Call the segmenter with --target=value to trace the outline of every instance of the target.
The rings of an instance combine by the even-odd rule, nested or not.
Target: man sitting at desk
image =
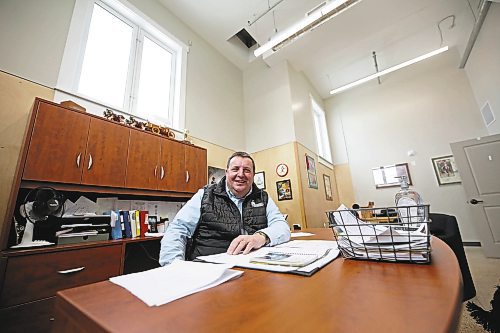
[[[199,190],[181,209],[170,224],[161,241],[161,245],[159,262],[163,266],[170,263],[175,259],[190,260],[200,256],[226,252],[230,254],[248,253],[265,245],[271,246],[287,242],[290,238],[290,231],[287,223],[274,202],[265,191],[258,188],[253,182],[255,171],[255,164],[251,156],[244,152],[236,152],[229,157],[224,177],[216,184],[210,184]]]

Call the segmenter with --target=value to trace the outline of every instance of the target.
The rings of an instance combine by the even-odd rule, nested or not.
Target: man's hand
[[[261,234],[255,234],[251,235],[241,235],[234,239],[231,243],[227,251],[228,254],[233,255],[240,254],[240,253],[244,254],[248,254],[251,250],[260,248],[266,244],[266,237]]]

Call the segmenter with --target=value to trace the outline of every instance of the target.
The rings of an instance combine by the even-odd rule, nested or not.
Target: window
[[[109,108],[140,119],[180,130],[184,125],[184,114],[183,107],[185,78],[185,60],[188,48],[152,22],[124,0],[76,0],[75,8],[56,90],[60,92],[92,104],[90,112],[102,115],[102,108]]]
[[[318,103],[311,97],[311,102],[312,106],[315,129],[316,138],[318,149],[318,155],[325,160],[330,163],[332,163],[332,160],[327,128],[326,123],[325,113]]]

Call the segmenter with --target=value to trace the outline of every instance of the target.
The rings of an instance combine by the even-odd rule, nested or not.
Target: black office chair
[[[430,213],[429,217],[432,221],[429,225],[430,233],[443,241],[452,249],[456,256],[461,270],[463,283],[463,301],[466,301],[472,298],[477,294],[469,268],[463,245],[461,236],[456,218],[450,215],[435,213]]]

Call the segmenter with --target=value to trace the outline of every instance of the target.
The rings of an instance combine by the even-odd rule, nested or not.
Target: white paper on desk
[[[230,265],[222,265],[179,260],[175,260],[170,265],[138,273],[131,274],[110,278],[110,281],[126,289],[149,306],[158,306],[206,289],[213,287],[242,275],[244,271],[232,270]]]
[[[98,208],[97,204],[93,201],[81,195],[75,203],[71,204],[71,201],[68,202],[68,199],[65,203],[65,211],[63,217],[72,216],[83,216],[96,215]]]
[[[324,240],[294,240],[274,247],[263,247],[248,254],[231,255],[224,253],[206,256],[201,256],[196,258],[204,261],[221,264],[228,264],[240,267],[257,269],[278,272],[289,272],[294,271],[307,272],[311,272],[316,269],[322,267],[336,258],[339,254],[337,247],[337,242]],[[319,259],[308,265],[300,268],[287,266],[273,265],[269,265],[250,262],[253,258],[263,256],[271,252],[302,253],[313,253],[318,255]]]

